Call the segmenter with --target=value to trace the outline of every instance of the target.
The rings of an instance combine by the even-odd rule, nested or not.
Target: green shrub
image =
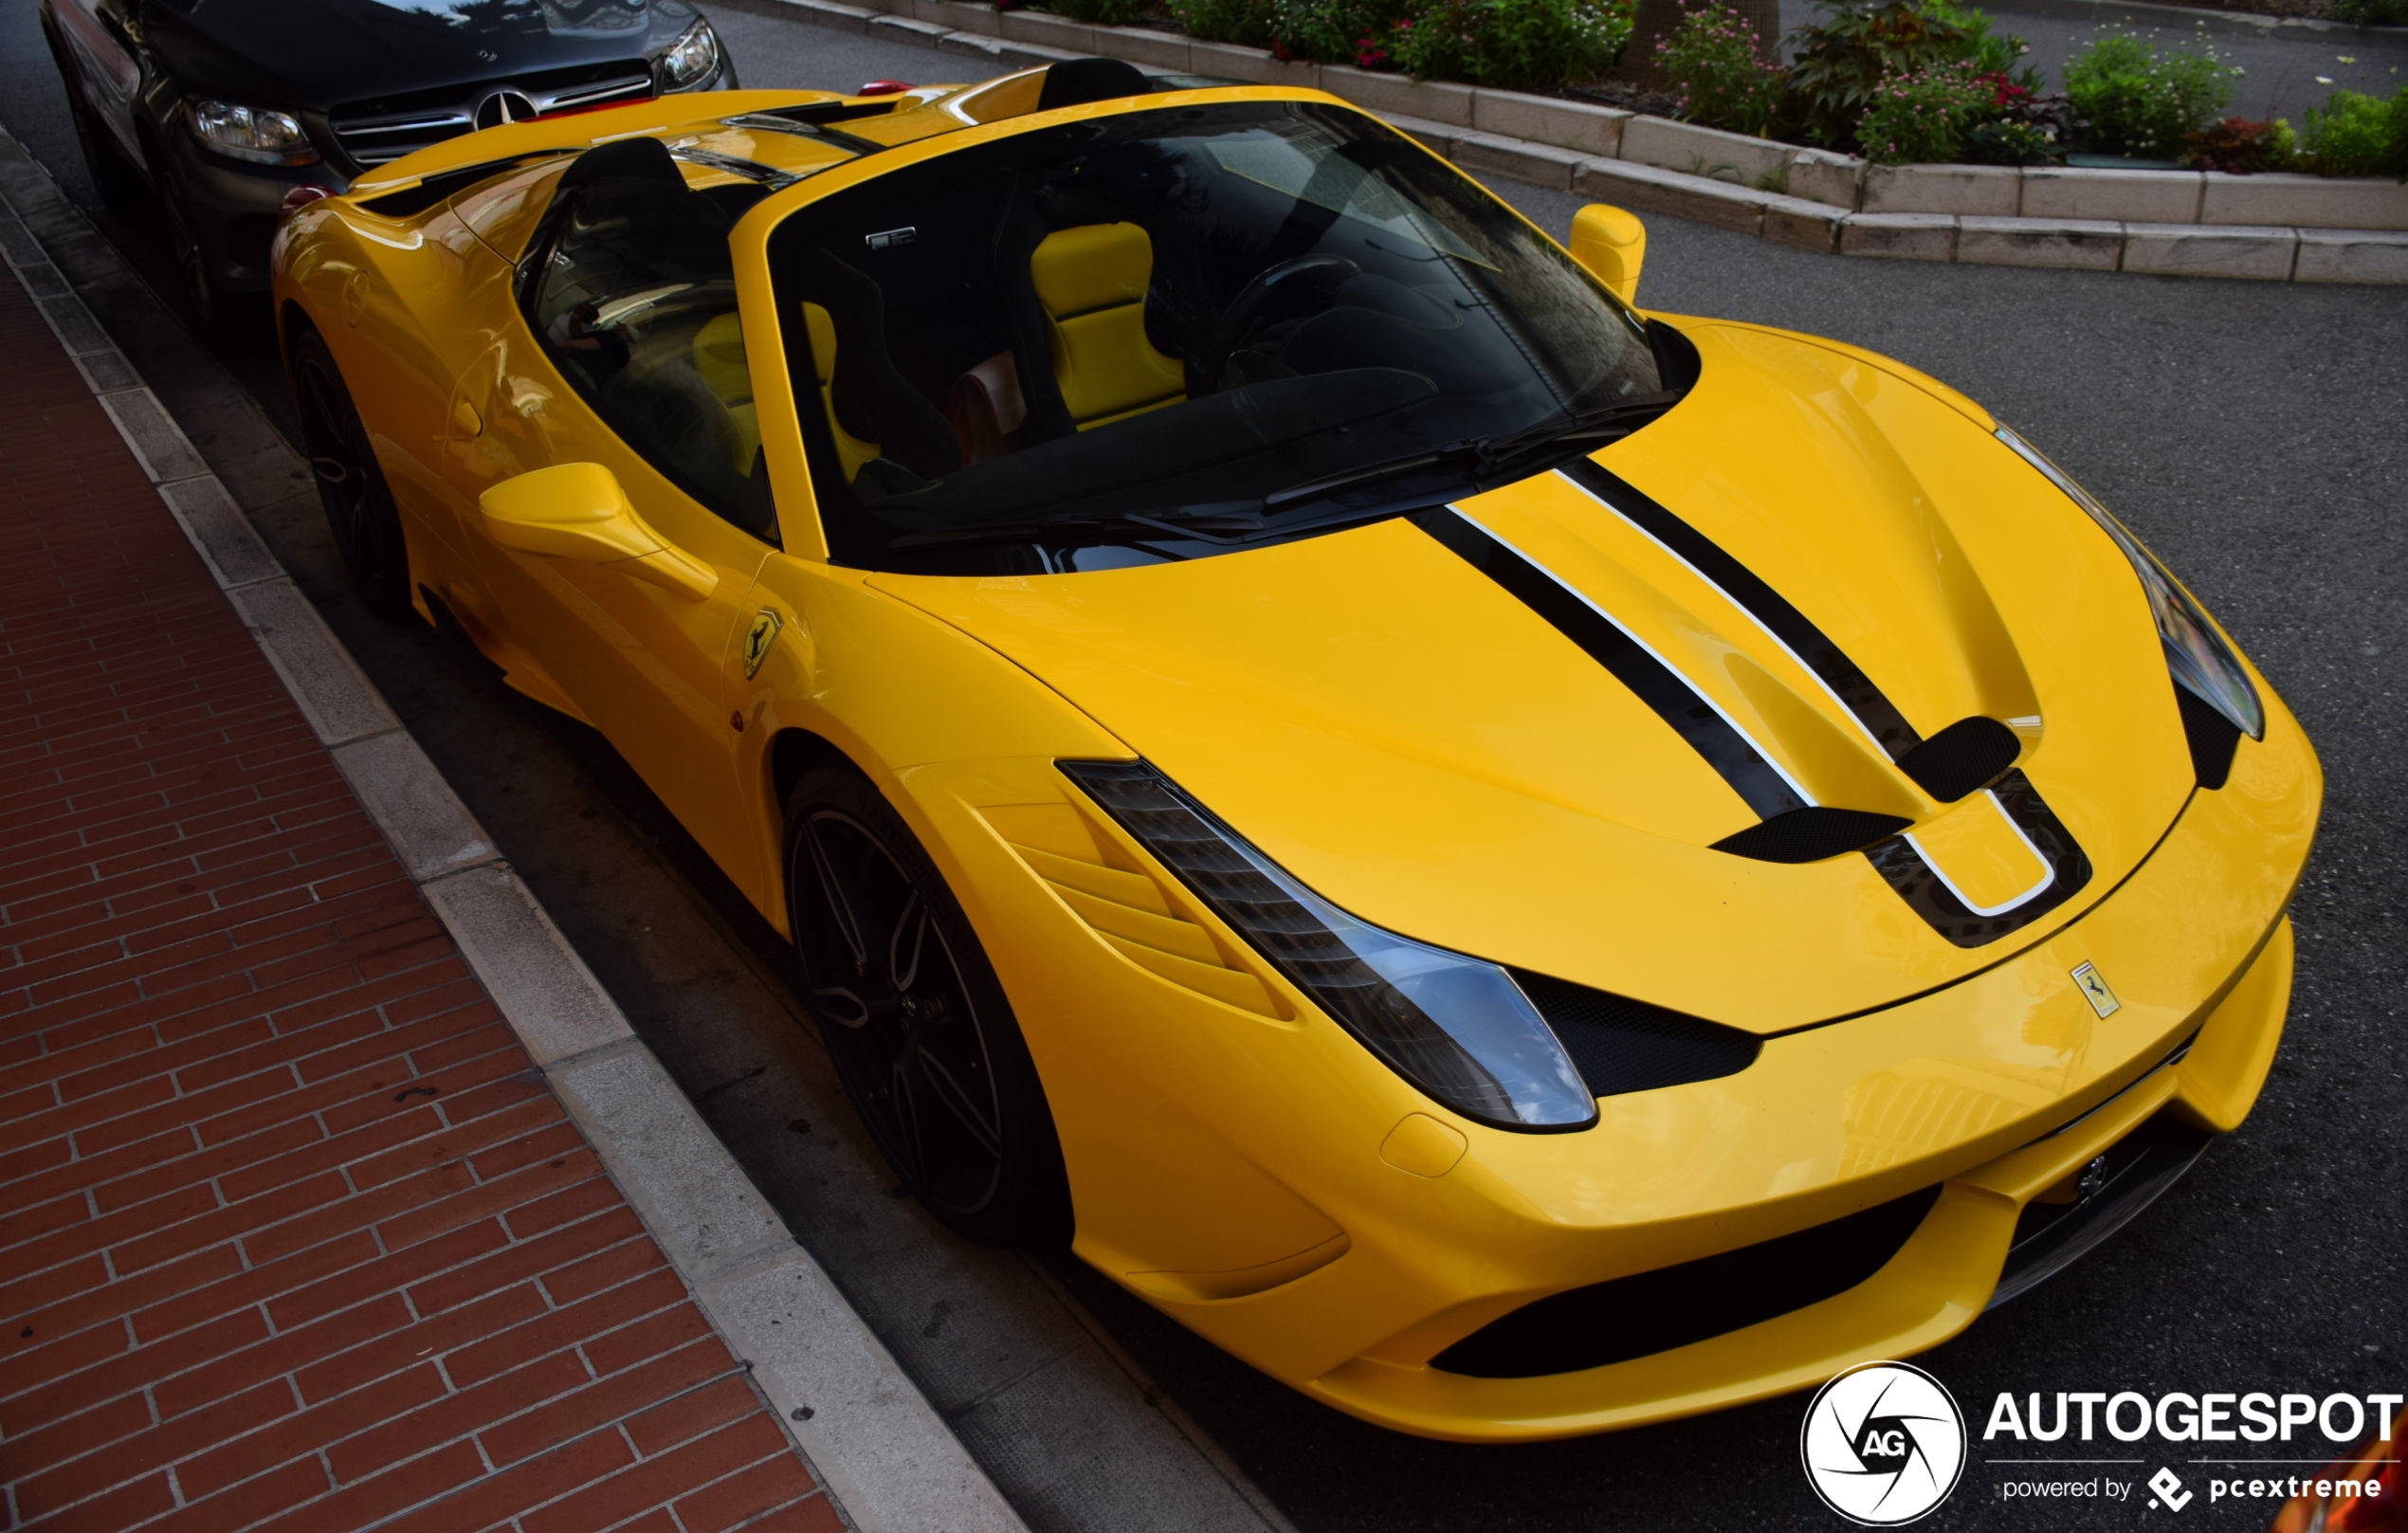
[[[1361,40],[1358,62],[1371,67],[1388,62],[1419,79],[1442,79],[1501,88],[1544,91],[1600,77],[1617,63],[1632,27],[1628,0],[1604,5],[1596,0],[1439,0]],[[1372,48],[1385,54],[1385,59],[1370,59]]]
[[[2043,166],[2054,162],[2062,148],[2057,135],[2042,123],[2007,119],[1994,119],[1974,123],[1965,128],[1958,155],[1962,162],[2016,167]]]
[[[2021,35],[1992,32],[1992,17],[1978,8],[1957,5],[1954,0],[1925,0],[1923,8],[1926,17],[1947,23],[1963,32],[1961,56],[1973,64],[1978,74],[2005,76],[2036,91],[2040,83],[2037,71],[2022,62],[2031,49]]]
[[[1175,18],[1193,35],[1205,41],[1231,43],[1250,46],[1268,46],[1273,40],[1273,13],[1269,0],[1168,0],[1168,8]]]
[[[2266,121],[2229,117],[2206,129],[2185,135],[2184,167],[2241,174],[2286,169],[2296,153],[2296,139],[2286,120]]]
[[[2408,181],[2408,87],[2403,87],[2389,100],[2336,89],[2322,109],[2311,107],[2306,111],[2307,127],[2300,142],[2302,159],[2317,173],[2331,176],[2395,176]]]
[[[2230,99],[2236,70],[2225,64],[2202,36],[2183,47],[2165,49],[2126,31],[2105,29],[2068,62],[2063,71],[2067,94],[2081,123],[2085,140],[2107,153],[2141,157],[2170,158],[2180,153],[2187,134],[2202,131],[2217,119]]]
[[[2036,75],[2027,68],[2013,76],[1998,72],[1984,72],[1975,77],[1982,94],[1979,104],[1961,120],[1962,139],[1957,156],[1965,162],[2009,166],[2033,166],[2052,163],[2061,152],[2069,113],[2063,99],[2039,95]]]
[[[1281,59],[1301,59],[1319,64],[1355,64],[1370,49],[1378,47],[1399,19],[1409,15],[1411,7],[1400,0],[1268,0],[1270,48]]]
[[[1714,0],[1706,0],[1686,10],[1677,29],[1655,45],[1659,66],[1682,118],[1714,127],[1748,134],[1764,134],[1781,106],[1785,75],[1775,61],[1770,41],[1759,37],[1739,14]]]
[[[1957,159],[1966,124],[1991,102],[1992,92],[1968,62],[1935,64],[1922,71],[1891,75],[1875,88],[1855,132],[1866,156],[1877,163],[1944,163]]]
[[[1143,0],[1046,0],[1047,8],[1070,19],[1092,25],[1122,26],[1134,19],[1142,7]]]
[[[2408,25],[2408,0],[2331,0],[2326,13],[2333,20],[2355,25]]]
[[[1798,128],[1809,139],[1835,149],[1853,148],[1857,125],[1884,80],[1972,59],[1980,40],[1956,18],[1965,14],[1942,4],[1916,5],[1906,0],[1823,0],[1824,21],[1796,29],[1789,38],[1797,55],[1787,77],[1787,106]]]

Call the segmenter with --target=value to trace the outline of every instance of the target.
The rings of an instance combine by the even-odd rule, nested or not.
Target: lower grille
[[[2058,1204],[2032,1201],[2020,1215],[2001,1275],[1987,1307],[1996,1307],[2039,1285],[2111,1236],[2180,1179],[2216,1136],[2162,1112],[2100,1155],[2086,1173],[2079,1201]]]
[[[1733,1250],[1550,1296],[1519,1308],[1458,1341],[1431,1360],[1432,1368],[1476,1378],[1530,1378],[1598,1367],[1661,1352],[1752,1325],[1838,1295],[1868,1280],[1898,1252],[1936,1203],[1941,1189],[1933,1186],[1837,1220]]]
[[[494,81],[390,96],[339,107],[329,113],[329,125],[347,156],[362,168],[383,164],[432,144],[479,129],[534,117],[649,99],[656,93],[649,64],[641,58],[583,65]]]

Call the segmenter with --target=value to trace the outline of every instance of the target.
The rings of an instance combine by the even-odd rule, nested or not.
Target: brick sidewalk
[[[523,1053],[15,282],[0,283],[0,1474],[11,1524],[42,1529],[449,1529],[826,1530],[842,1525],[784,1434]]]

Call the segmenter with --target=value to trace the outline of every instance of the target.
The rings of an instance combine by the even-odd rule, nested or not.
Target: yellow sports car
[[[2198,604],[2103,507],[1981,407],[1906,367],[1828,340],[1633,308],[1644,231],[1611,208],[1581,212],[1568,251],[1411,138],[1327,95],[1168,79],[1089,59],[965,86],[863,98],[775,90],[689,96],[464,136],[286,213],[273,266],[282,339],[336,538],[372,605],[456,621],[523,693],[601,730],[797,951],[824,1039],[882,1150],[934,1214],[975,1241],[1056,1240],[1184,1324],[1315,1399],[1401,1431],[1472,1441],[1560,1437],[1727,1406],[1937,1344],[2128,1220],[2251,1107],[2276,1047],[2293,970],[2286,906],[2310,847],[2322,779],[2302,728]]]

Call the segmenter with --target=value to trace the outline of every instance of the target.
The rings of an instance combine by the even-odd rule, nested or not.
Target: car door
[[[681,185],[635,202],[563,208],[541,235],[519,318],[458,383],[446,462],[478,572],[515,647],[524,649],[583,718],[602,731],[718,862],[749,887],[756,855],[731,789],[739,731],[725,697],[724,660],[753,613],[744,601],[775,537],[752,418],[744,346],[725,243],[726,221]],[[715,585],[700,598],[639,579],[613,565],[504,549],[483,534],[474,497],[507,475],[575,461],[609,467],[638,515],[673,547],[713,571]]]

